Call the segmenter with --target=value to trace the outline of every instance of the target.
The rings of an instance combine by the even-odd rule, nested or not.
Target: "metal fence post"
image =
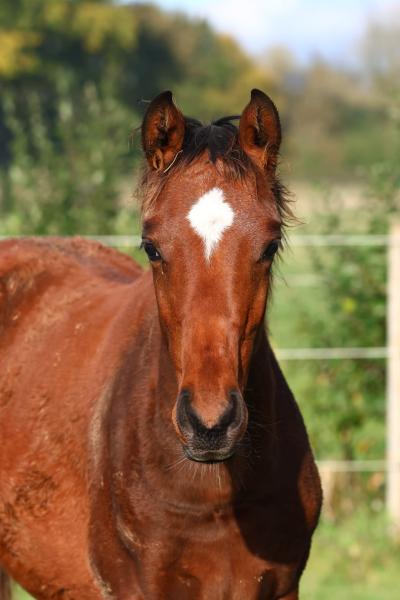
[[[396,538],[400,536],[400,222],[392,226],[388,251],[388,295],[387,318],[387,342],[389,353],[387,367],[387,482],[387,494],[386,498],[387,508],[391,524],[392,533]]]

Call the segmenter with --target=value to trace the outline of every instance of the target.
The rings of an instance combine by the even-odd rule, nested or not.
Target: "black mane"
[[[228,163],[232,162],[234,166],[240,170],[247,168],[249,166],[247,157],[240,147],[238,139],[238,127],[231,122],[240,118],[240,116],[233,115],[223,117],[208,124],[203,124],[199,120],[185,116],[185,136],[182,151],[182,159],[187,163],[191,162],[207,150],[211,161],[215,163],[219,158]]]

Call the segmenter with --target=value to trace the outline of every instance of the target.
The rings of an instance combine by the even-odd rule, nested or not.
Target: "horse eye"
[[[153,243],[152,243],[148,241],[143,241],[142,246],[144,249],[150,261],[158,261],[162,259],[161,255],[156,248]]]
[[[263,252],[261,257],[261,261],[267,261],[272,260],[274,256],[279,249],[280,245],[280,240],[274,240],[269,244]]]

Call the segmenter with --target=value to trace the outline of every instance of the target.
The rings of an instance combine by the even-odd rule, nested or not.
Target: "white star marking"
[[[206,259],[209,261],[214,250],[222,238],[223,232],[232,225],[234,218],[234,212],[229,203],[224,200],[224,192],[219,188],[215,187],[201,196],[192,207],[187,216],[187,218],[195,232],[201,237],[204,243]]]

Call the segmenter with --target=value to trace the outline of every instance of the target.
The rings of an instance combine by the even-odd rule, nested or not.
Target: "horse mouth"
[[[185,456],[191,461],[204,463],[211,464],[215,463],[224,462],[233,456],[235,452],[235,448],[224,449],[216,450],[193,450],[185,446],[183,448]]]

